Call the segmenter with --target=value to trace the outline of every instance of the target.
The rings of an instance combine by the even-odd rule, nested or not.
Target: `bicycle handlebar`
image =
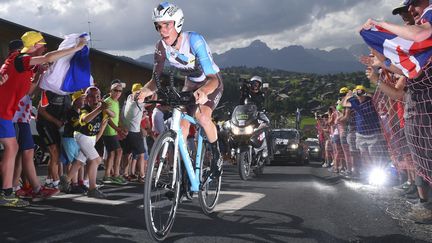
[[[155,100],[144,101],[144,103],[153,104],[157,103],[160,104],[164,104],[169,106],[174,107],[189,105],[195,104],[195,98],[192,91],[180,92],[179,92],[173,87],[170,86],[161,88],[157,91],[158,96],[161,99]]]

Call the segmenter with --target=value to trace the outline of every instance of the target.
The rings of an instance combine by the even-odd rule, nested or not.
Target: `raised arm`
[[[46,63],[53,62],[63,57],[74,53],[80,50],[87,44],[87,40],[83,37],[82,37],[80,38],[79,39],[79,43],[74,47],[69,48],[61,50],[52,51],[47,53],[43,56],[32,57],[30,60],[30,65],[36,65]]]

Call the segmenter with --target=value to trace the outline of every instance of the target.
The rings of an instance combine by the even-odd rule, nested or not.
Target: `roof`
[[[64,39],[44,32],[27,27],[4,19],[0,18],[0,24],[7,26],[11,27],[10,28],[19,30],[23,33],[28,31],[33,30],[41,32],[46,39],[52,40],[58,43],[59,45],[63,40]],[[124,58],[126,57],[117,56],[91,48],[91,52],[89,53],[94,53],[100,55],[123,62],[140,67],[151,70],[153,69],[152,65],[135,61],[132,59]]]

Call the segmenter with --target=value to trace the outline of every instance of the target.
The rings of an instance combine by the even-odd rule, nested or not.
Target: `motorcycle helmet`
[[[259,76],[253,76],[250,80],[250,87],[251,91],[256,92],[258,92],[260,89],[262,85],[262,78]]]
[[[174,26],[177,33],[180,33],[182,29],[184,21],[184,17],[182,9],[175,5],[171,3],[167,2],[162,2],[153,10],[152,19],[154,23],[160,22],[163,21],[174,21]]]

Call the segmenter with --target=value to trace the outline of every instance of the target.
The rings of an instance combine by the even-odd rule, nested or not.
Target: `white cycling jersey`
[[[206,75],[213,74],[217,74],[220,70],[218,66],[214,62],[212,56],[211,51],[203,37],[199,34],[195,32],[182,32],[182,38],[179,51],[174,48],[166,44],[162,39],[156,44],[156,48],[154,56],[154,72],[160,77],[162,74],[164,66],[166,60],[168,60],[169,64],[178,70],[191,81],[196,82],[200,82],[205,81]]]

